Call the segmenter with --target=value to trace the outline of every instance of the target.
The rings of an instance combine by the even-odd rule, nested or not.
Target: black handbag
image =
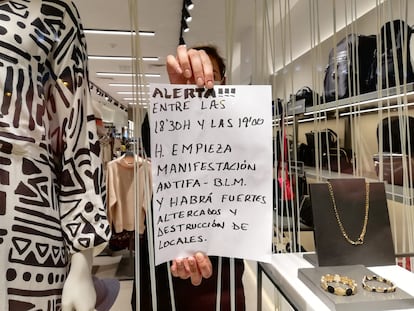
[[[378,89],[380,84],[383,88],[394,87],[397,83],[397,75],[401,84],[414,81],[414,74],[411,62],[410,40],[413,30],[404,20],[394,20],[386,23],[382,26],[380,35],[381,37],[381,49],[374,54],[374,58],[372,63],[368,83],[373,87]],[[404,66],[403,59],[404,54],[406,57],[406,66]],[[395,70],[395,62],[398,69],[398,74]],[[404,67],[406,67],[406,76],[404,76]],[[404,42],[407,37],[407,44],[404,46]],[[378,81],[380,73],[381,73],[381,81]],[[379,57],[380,68],[378,68],[378,59]],[[393,49],[395,47],[395,60]],[[393,46],[393,41],[395,45]]]
[[[301,88],[296,92],[295,97],[296,101],[303,100],[305,100],[305,107],[312,107],[313,105],[314,96],[314,92],[310,87],[306,86],[305,86]],[[317,99],[319,96],[319,95],[315,93]],[[316,103],[318,104],[319,102],[317,101]]]
[[[350,34],[339,42],[335,48],[330,50],[328,64],[325,71],[324,82],[324,96],[326,102],[335,100],[336,98],[341,99],[376,90],[372,84],[367,83],[371,68],[376,46],[376,35],[369,36]],[[354,78],[357,84],[356,89],[352,86]]]
[[[327,128],[328,129],[321,130],[320,132],[316,132],[310,131],[312,132],[305,133],[307,144],[310,148],[314,149],[315,147],[315,136],[319,144],[318,145],[319,147],[322,152],[326,152],[329,148],[334,148],[336,145],[337,140],[337,136],[336,132],[331,129]]]

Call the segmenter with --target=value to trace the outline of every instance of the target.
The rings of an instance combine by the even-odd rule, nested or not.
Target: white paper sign
[[[267,262],[270,261],[272,238],[272,178],[273,174],[272,155],[272,121],[271,90],[270,86],[216,86],[211,90],[188,85],[152,84],[150,88],[150,99],[151,156],[153,180],[153,209],[155,252],[156,265],[180,257],[192,256],[196,251],[202,251],[210,255],[240,258]]]

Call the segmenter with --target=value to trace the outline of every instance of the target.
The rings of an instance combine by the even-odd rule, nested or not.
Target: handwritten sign
[[[272,129],[271,86],[216,86],[210,90],[189,85],[152,84],[150,88],[150,115],[152,168],[153,180],[153,215],[156,265],[175,258],[193,255],[197,251],[202,251],[210,255],[241,258],[269,262],[271,253],[272,233],[272,170]]]

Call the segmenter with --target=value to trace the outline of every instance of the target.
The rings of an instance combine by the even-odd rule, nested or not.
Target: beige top
[[[134,184],[134,157],[130,156],[123,156],[111,161],[107,165],[106,177],[107,193],[107,205],[108,219],[113,228],[116,233],[122,232],[124,230],[131,231],[135,230],[134,204],[135,202],[134,195],[135,191]],[[146,212],[147,200],[151,200],[152,192],[151,165],[149,161],[139,157],[135,157],[137,164],[137,205],[139,208],[139,233],[142,234],[146,228],[144,223]]]

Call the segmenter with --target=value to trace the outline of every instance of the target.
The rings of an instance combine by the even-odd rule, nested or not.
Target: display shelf
[[[331,111],[348,112],[350,108],[358,108],[363,109],[378,108],[380,102],[386,102],[386,106],[391,109],[396,107],[398,103],[398,98],[402,98],[406,95],[409,101],[414,100],[414,83],[410,83],[405,86],[395,87],[375,91],[355,96],[316,105],[302,109],[303,108],[300,104],[298,109],[288,109],[288,113],[302,114],[305,116],[313,115]]]
[[[290,306],[289,310],[328,311],[332,310],[327,304],[298,277],[299,268],[313,268],[314,266],[302,256],[307,253],[286,253],[284,254],[273,254],[271,263],[258,263],[257,282],[257,291],[258,295],[257,308],[258,311],[262,311],[262,278],[264,274],[288,302]],[[413,296],[414,290],[412,285],[414,281],[414,274],[407,270],[396,265],[385,266],[367,267],[374,273],[392,281],[396,284],[398,288]],[[414,310],[414,305],[402,308],[383,308],[366,309],[364,310]],[[359,291],[364,291],[361,287]]]

